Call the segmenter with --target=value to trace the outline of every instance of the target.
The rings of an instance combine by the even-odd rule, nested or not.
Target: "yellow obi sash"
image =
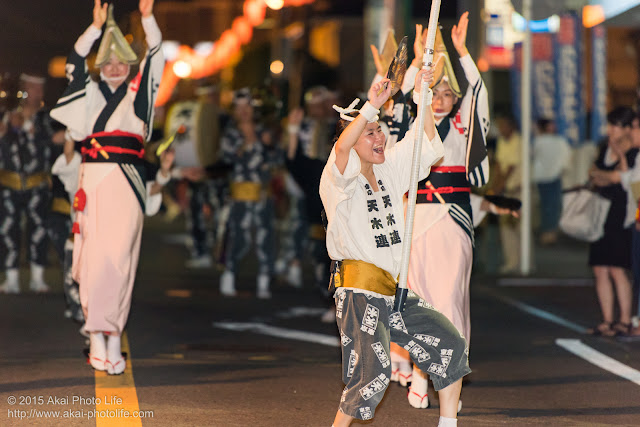
[[[386,271],[372,264],[366,262],[354,260],[345,260],[340,263],[339,272],[335,272],[334,283],[335,287],[345,287],[361,289],[389,296],[395,296],[397,281]]]
[[[237,201],[256,202],[260,200],[262,191],[262,187],[261,183],[249,182],[231,182],[231,198]]]
[[[69,200],[65,198],[61,197],[55,197],[52,201],[51,211],[69,216],[71,212],[71,206]]]
[[[29,175],[26,175],[7,170],[0,170],[0,185],[16,191],[29,190],[37,187],[49,180],[49,174],[45,172],[41,172]]]

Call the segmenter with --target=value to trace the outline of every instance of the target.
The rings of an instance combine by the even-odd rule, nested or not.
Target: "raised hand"
[[[175,159],[175,150],[171,148],[164,151],[160,156],[160,165],[163,175],[168,176],[171,168]]]
[[[391,94],[392,87],[388,78],[385,78],[380,81],[373,84],[370,88],[368,94],[368,99],[371,105],[378,109],[380,109],[389,98]]]
[[[299,107],[292,109],[288,116],[288,125],[291,126],[299,126],[301,123],[304,117],[304,110]]]
[[[418,68],[422,68],[422,63],[427,34],[428,29],[426,27],[423,31],[423,26],[420,24],[416,24],[416,35],[413,46],[414,50],[414,58],[412,62],[412,65]]]
[[[377,48],[372,44],[370,46],[374,62],[376,69],[377,74],[386,78],[387,70],[383,69],[380,54]]]
[[[419,69],[421,70],[416,74],[414,90],[416,93],[420,93],[422,86],[422,82],[425,81],[429,87],[434,81],[435,67],[433,64],[431,67]]]
[[[469,12],[464,12],[460,18],[458,24],[453,26],[451,34],[453,44],[457,51],[460,57],[462,57],[468,54],[468,51],[466,45],[467,32],[469,20],[468,18]]]
[[[205,172],[204,168],[200,167],[188,167],[180,169],[184,178],[192,182],[196,182],[202,180],[205,176]],[[171,150],[166,150],[164,154],[169,152]]]
[[[142,15],[142,17],[148,17],[152,15],[154,0],[140,0],[139,3],[139,9]]]
[[[92,25],[100,30],[106,21],[107,17],[108,2],[103,5],[101,4],[101,0],[94,0],[93,17],[93,21]]]

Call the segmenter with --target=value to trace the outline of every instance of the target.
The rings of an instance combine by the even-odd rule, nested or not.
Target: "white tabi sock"
[[[402,374],[406,375],[410,372],[411,368],[409,361],[410,360],[405,358],[396,352],[391,351],[390,355],[392,372],[390,380],[395,382],[399,382],[400,365],[403,364],[403,368],[405,372]]]
[[[46,292],[49,290],[49,286],[44,282],[44,266],[33,263],[31,263],[31,268],[30,289],[35,292]]]
[[[412,382],[412,367],[409,361],[405,359],[401,359],[398,363],[398,381],[400,385],[404,387],[408,386],[408,384]]]
[[[270,277],[266,274],[259,274],[257,278],[257,297],[260,299],[271,299],[271,294],[269,289],[270,283]]]
[[[303,284],[303,275],[301,267],[299,263],[293,263],[289,266],[289,270],[287,276],[287,281],[292,287],[297,288],[301,288]]]
[[[115,333],[113,333],[108,336],[107,347],[107,357],[108,361],[106,365],[107,370],[109,374],[114,375],[120,374],[124,372],[125,366],[125,362],[121,352],[121,337]]]
[[[414,366],[412,377],[412,382],[410,388],[409,387],[408,400],[412,407],[421,409],[429,407],[429,402],[427,394],[428,388],[428,381],[426,377],[423,377],[422,373]]]
[[[0,287],[0,292],[7,293],[7,294],[11,293],[16,294],[20,292],[19,283],[19,270],[14,268],[6,269],[6,279],[4,283]]]
[[[440,415],[438,427],[457,427],[457,419],[455,418],[449,418],[441,416]]]
[[[107,356],[105,338],[102,332],[90,332],[90,363],[93,368],[97,370],[102,371],[106,370],[105,364]]]
[[[220,278],[220,292],[222,296],[231,297],[236,296],[235,282],[235,278],[234,273],[226,269],[222,274]]]

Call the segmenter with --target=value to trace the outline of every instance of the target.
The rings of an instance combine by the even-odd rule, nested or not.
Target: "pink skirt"
[[[73,278],[79,283],[81,304],[86,318],[86,329],[90,332],[103,331],[121,333],[127,321],[130,309],[132,292],[138,263],[143,221],[143,214],[138,201],[130,185],[119,166],[109,163],[92,163],[83,165],[82,187],[87,195],[87,202],[84,211],[77,214],[77,220],[80,226],[80,234],[75,235],[72,272]]]
[[[421,234],[413,237],[408,274],[408,287],[428,302],[449,319],[464,336],[469,344],[470,338],[470,308],[469,285],[472,263],[472,245],[471,240],[464,230],[447,214],[440,220]]]

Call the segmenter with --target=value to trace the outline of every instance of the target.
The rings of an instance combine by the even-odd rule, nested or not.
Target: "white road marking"
[[[236,322],[213,322],[214,327],[230,330],[241,331],[248,331],[261,334],[290,339],[315,343],[333,347],[340,347],[340,342],[339,337],[322,334],[297,330],[288,329],[254,322],[250,323]]]
[[[499,286],[553,286],[573,287],[592,286],[594,285],[593,279],[585,278],[541,278],[519,277],[512,278],[500,278],[497,282]]]
[[[609,357],[584,344],[580,340],[574,339],[556,339],[556,344],[561,347],[598,367],[603,369],[628,380],[640,386],[640,372]]]
[[[496,298],[525,312],[540,318],[565,327],[576,332],[583,334],[587,334],[587,328],[558,316],[554,314],[518,301],[514,299],[501,295],[489,289],[482,287],[483,291],[490,294]]]
[[[584,344],[580,340],[574,339],[556,339],[556,344],[577,356],[582,358],[596,366],[601,368],[621,377],[640,385],[640,372]],[[498,299],[527,313],[548,321],[555,323],[582,334],[586,333],[587,329],[582,326],[567,320],[559,316],[523,303],[511,298],[503,296],[487,288],[483,288],[483,290]]]
[[[276,313],[276,317],[285,319],[299,317],[311,316],[315,316],[319,317],[327,311],[327,308],[309,307],[293,307],[288,310]]]

